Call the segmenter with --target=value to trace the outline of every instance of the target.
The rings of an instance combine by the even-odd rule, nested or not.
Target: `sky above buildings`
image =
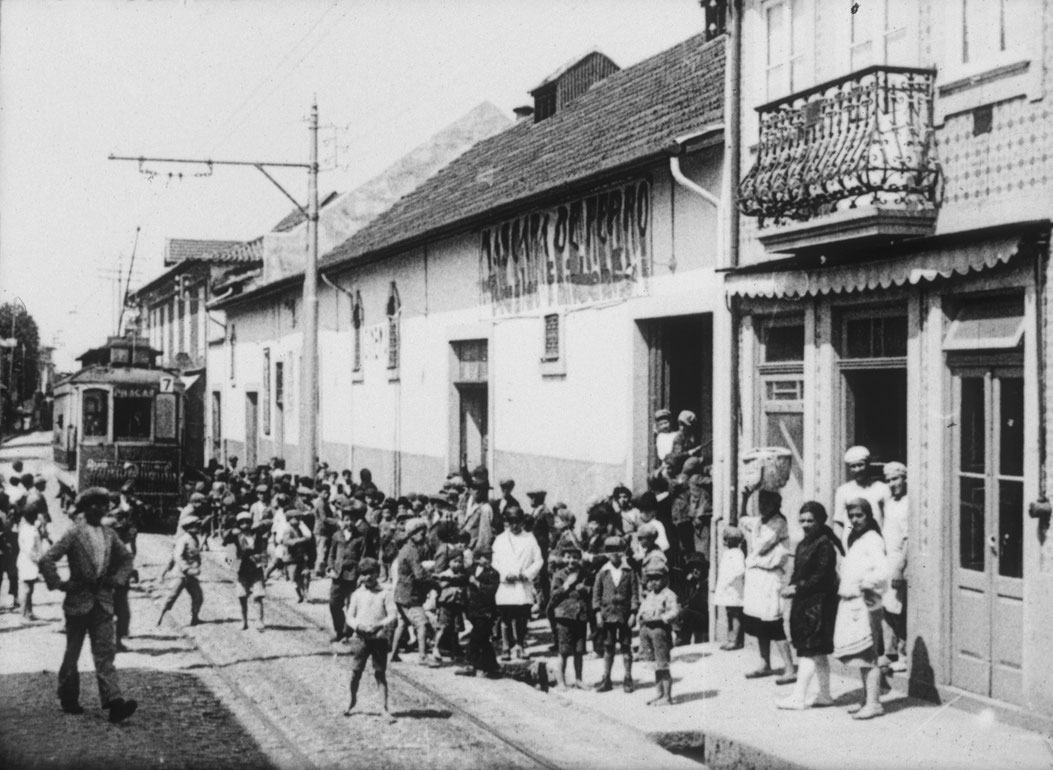
[[[217,0],[4,0],[0,12],[0,303],[19,297],[38,321],[43,342],[57,344],[59,368],[72,368],[74,357],[115,331],[119,292],[115,276],[127,277],[134,246],[133,288],[161,272],[165,238],[251,239],[272,228],[292,204],[255,169],[216,167],[210,177],[205,166],[109,161],[108,155],[306,162],[308,150],[307,117],[314,97],[320,110],[320,192],[345,191],[363,182],[484,100],[507,112],[531,101],[527,92],[558,67],[596,47],[625,68],[702,30],[704,21],[697,0]],[[292,169],[273,172],[291,194],[306,201],[307,172]]]

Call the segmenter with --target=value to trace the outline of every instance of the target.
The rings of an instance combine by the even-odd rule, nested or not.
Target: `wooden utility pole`
[[[109,155],[110,160],[137,161],[140,165],[149,162],[206,165],[252,166],[258,170],[288,198],[305,217],[307,224],[307,244],[302,298],[303,310],[302,368],[299,417],[300,468],[303,474],[313,475],[318,446],[317,416],[318,398],[318,311],[317,288],[319,199],[318,194],[318,110],[316,101],[311,107],[309,163],[299,163],[148,157]],[[305,168],[308,172],[308,201],[306,210],[264,167]]]

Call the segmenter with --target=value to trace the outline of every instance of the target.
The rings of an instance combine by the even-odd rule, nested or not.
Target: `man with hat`
[[[174,605],[184,588],[191,598],[191,625],[198,625],[200,621],[199,614],[204,599],[199,579],[201,568],[201,540],[200,532],[204,523],[202,519],[191,515],[182,524],[183,532],[177,537],[173,547],[173,554],[160,577],[161,581],[174,567],[177,571],[178,579],[172,586],[164,603],[156,625],[160,626],[164,616]]]
[[[907,490],[907,468],[903,463],[894,461],[884,465],[884,476],[890,490],[890,498],[886,501],[884,525],[882,529],[890,578],[889,588],[883,596],[883,613],[887,631],[885,643],[886,654],[892,671],[906,671],[906,619],[907,591],[906,570],[909,548],[909,506]]]
[[[592,605],[604,653],[604,676],[595,688],[600,692],[607,692],[613,689],[611,675],[615,652],[619,647],[622,654],[624,669],[623,688],[626,693],[633,692],[632,667],[632,630],[639,605],[639,593],[637,576],[624,562],[624,544],[622,538],[608,535],[603,545],[607,560],[597,573],[592,592]]]
[[[546,613],[550,594],[550,577],[548,565],[548,561],[551,548],[551,535],[554,523],[554,515],[546,504],[547,491],[543,490],[527,491],[527,496],[530,501],[530,510],[527,514],[525,529],[535,537],[542,554],[543,566],[535,583],[535,587],[537,594],[539,612]]]
[[[521,507],[519,502],[512,493],[515,486],[515,481],[510,478],[504,478],[499,483],[499,487],[501,491],[501,497],[496,500],[492,505],[495,512],[502,521],[504,520],[504,515],[507,509],[511,507]]]
[[[504,645],[502,660],[525,658],[526,632],[534,600],[534,582],[544,563],[541,551],[534,536],[524,530],[525,516],[521,508],[514,506],[507,509],[505,516],[507,526],[505,530],[495,538],[493,545],[493,566],[501,577],[501,583],[497,591],[495,599],[502,623],[502,633]]]
[[[847,547],[847,539],[851,529],[848,523],[847,506],[850,501],[859,498],[866,499],[870,504],[873,516],[879,527],[883,526],[886,506],[891,497],[891,493],[887,484],[880,480],[871,477],[869,466],[870,462],[870,450],[864,446],[852,446],[845,452],[844,459],[848,480],[837,488],[834,499],[834,508],[832,516],[835,531],[842,539]]]
[[[423,565],[422,552],[427,532],[427,522],[421,518],[411,518],[404,523],[406,540],[397,557],[398,567],[394,595],[398,615],[392,660],[398,661],[398,651],[402,635],[412,626],[416,634],[420,664],[435,668],[441,664],[437,661],[427,655],[427,619],[423,606],[431,585],[430,577]]]
[[[472,496],[466,508],[464,520],[459,531],[469,533],[470,539],[468,548],[474,549],[480,546],[492,547],[494,534],[493,519],[493,510],[488,500],[488,493],[491,488],[488,482],[484,480],[477,480],[474,485]]]
[[[325,571],[329,558],[332,538],[340,525],[340,519],[334,512],[330,501],[331,487],[324,483],[320,488],[313,505],[314,519],[314,533],[316,553],[315,568],[315,575],[320,578],[325,577]]]
[[[102,707],[108,710],[110,722],[120,722],[135,713],[137,702],[122,697],[114,662],[116,653],[113,596],[114,587],[128,583],[132,568],[132,557],[114,532],[100,523],[109,506],[109,495],[105,488],[92,487],[80,494],[75,501],[75,510],[83,515],[40,560],[39,568],[50,590],[62,589],[66,594],[63,604],[66,626],[66,650],[59,674],[58,692],[63,712],[81,715],[84,711],[79,702],[80,683],[77,665],[86,634],[90,639]],[[64,556],[68,560],[70,576],[66,582],[60,579],[56,564]]]
[[[257,606],[258,631],[262,633],[265,629],[263,601],[265,597],[264,571],[267,559],[265,530],[267,523],[254,524],[252,512],[242,511],[236,514],[236,524],[234,529],[225,533],[222,541],[223,545],[234,544],[237,567],[236,592],[240,606],[243,624],[241,630],[248,630],[248,602],[250,597]]]

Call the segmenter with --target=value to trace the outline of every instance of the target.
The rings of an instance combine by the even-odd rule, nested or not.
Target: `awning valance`
[[[893,258],[854,260],[848,255],[838,263],[821,255],[812,254],[747,266],[727,273],[725,288],[729,295],[756,298],[801,298],[811,296],[848,293],[913,285],[990,269],[1007,263],[1022,251],[1030,251],[1030,242],[1019,234],[974,242],[935,246],[901,254]]]

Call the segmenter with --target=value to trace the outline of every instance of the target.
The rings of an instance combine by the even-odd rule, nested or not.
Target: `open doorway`
[[[657,454],[654,444],[654,412],[659,409],[668,409],[672,412],[674,424],[680,411],[688,410],[696,414],[696,435],[702,448],[702,455],[708,464],[712,457],[712,317],[707,313],[640,321],[640,327],[648,348],[648,408],[649,467],[654,468],[657,464]]]
[[[845,394],[846,446],[862,445],[870,450],[871,462],[880,472],[880,467],[891,461],[906,462],[907,444],[907,369],[857,370],[844,372]]]

